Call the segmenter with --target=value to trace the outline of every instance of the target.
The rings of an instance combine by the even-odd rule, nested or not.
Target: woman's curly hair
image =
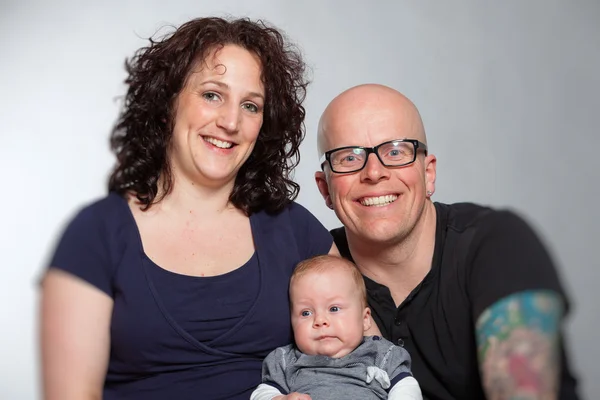
[[[140,49],[126,63],[128,89],[120,116],[111,134],[110,145],[118,160],[109,180],[109,190],[122,194],[133,192],[146,209],[162,199],[173,188],[173,178],[168,157],[174,124],[176,100],[194,69],[212,51],[229,44],[237,45],[256,55],[261,61],[263,83],[265,87],[265,103],[263,121],[255,146],[249,158],[239,170],[230,198],[231,203],[249,215],[262,209],[270,213],[278,212],[298,195],[299,186],[291,180],[291,173],[300,160],[299,147],[305,135],[304,123],[305,111],[302,105],[306,94],[305,66],[300,53],[278,30],[261,21],[254,22],[246,18],[230,20],[212,17],[191,20],[160,40],[149,39],[150,44]],[[162,188],[158,197],[159,176]]]

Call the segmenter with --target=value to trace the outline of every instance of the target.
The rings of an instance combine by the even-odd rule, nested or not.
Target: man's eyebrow
[[[202,82],[201,81],[200,85],[211,84],[213,84],[227,90],[230,90],[230,86],[226,83],[220,81],[212,80],[207,80]],[[256,97],[262,99],[264,102],[264,95],[260,93],[251,91],[252,92],[248,92],[248,96],[251,97]]]

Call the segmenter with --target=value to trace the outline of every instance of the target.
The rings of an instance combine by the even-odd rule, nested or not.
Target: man
[[[426,136],[418,110],[406,97],[390,88],[378,85],[362,85],[347,90],[332,101],[319,122],[318,143],[322,171],[316,173],[317,184],[327,206],[333,209],[344,227],[332,231],[341,254],[355,262],[365,277],[372,314],[384,337],[406,348],[412,357],[414,377],[419,381],[425,399],[576,399],[575,382],[569,371],[561,339],[561,321],[566,312],[567,302],[552,262],[542,244],[526,223],[514,214],[465,203],[449,205],[431,202],[431,197],[435,191],[436,157],[428,152]]]

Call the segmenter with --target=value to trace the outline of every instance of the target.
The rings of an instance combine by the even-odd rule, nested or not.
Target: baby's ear
[[[365,307],[363,314],[363,324],[364,332],[368,332],[372,325],[371,311],[369,307]]]

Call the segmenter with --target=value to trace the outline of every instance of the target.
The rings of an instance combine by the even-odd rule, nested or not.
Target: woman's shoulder
[[[294,218],[306,218],[308,217],[315,218],[313,214],[308,208],[297,202],[293,201],[291,201],[286,207],[287,212]]]
[[[112,279],[121,255],[126,244],[122,239],[129,230],[130,222],[126,214],[129,210],[126,200],[117,194],[111,193],[104,197],[93,200],[79,209],[63,230],[48,267],[58,268],[73,274],[99,288],[108,294],[112,296]]]
[[[280,214],[280,221],[276,224],[281,230],[283,224],[286,230],[291,231],[303,258],[308,258],[315,255],[326,254],[330,249],[333,243],[333,239],[328,230],[308,208],[297,202],[290,202]]]
[[[266,211],[262,211],[254,215],[253,217],[261,221],[261,223],[273,224],[273,226],[278,225],[293,226],[295,230],[311,229],[315,227],[321,227],[322,225],[314,214],[306,207],[299,203],[291,200],[283,209],[276,213],[267,213]]]
[[[107,222],[113,219],[122,217],[128,210],[127,200],[122,196],[114,192],[111,192],[103,197],[91,200],[79,208],[79,209],[76,213],[75,219],[84,219],[90,221],[94,221],[98,222],[102,221]]]
[[[103,197],[91,200],[79,208],[70,219],[67,224],[67,230],[77,232],[87,231],[91,229],[101,231],[110,234],[119,230],[124,226],[129,225],[132,219],[127,200],[119,194],[112,192]]]
[[[253,217],[263,219],[279,220],[283,220],[291,218],[300,218],[303,216],[312,215],[308,209],[295,201],[291,201],[283,207],[277,212],[269,212],[265,210],[260,211],[256,213],[252,214]]]

